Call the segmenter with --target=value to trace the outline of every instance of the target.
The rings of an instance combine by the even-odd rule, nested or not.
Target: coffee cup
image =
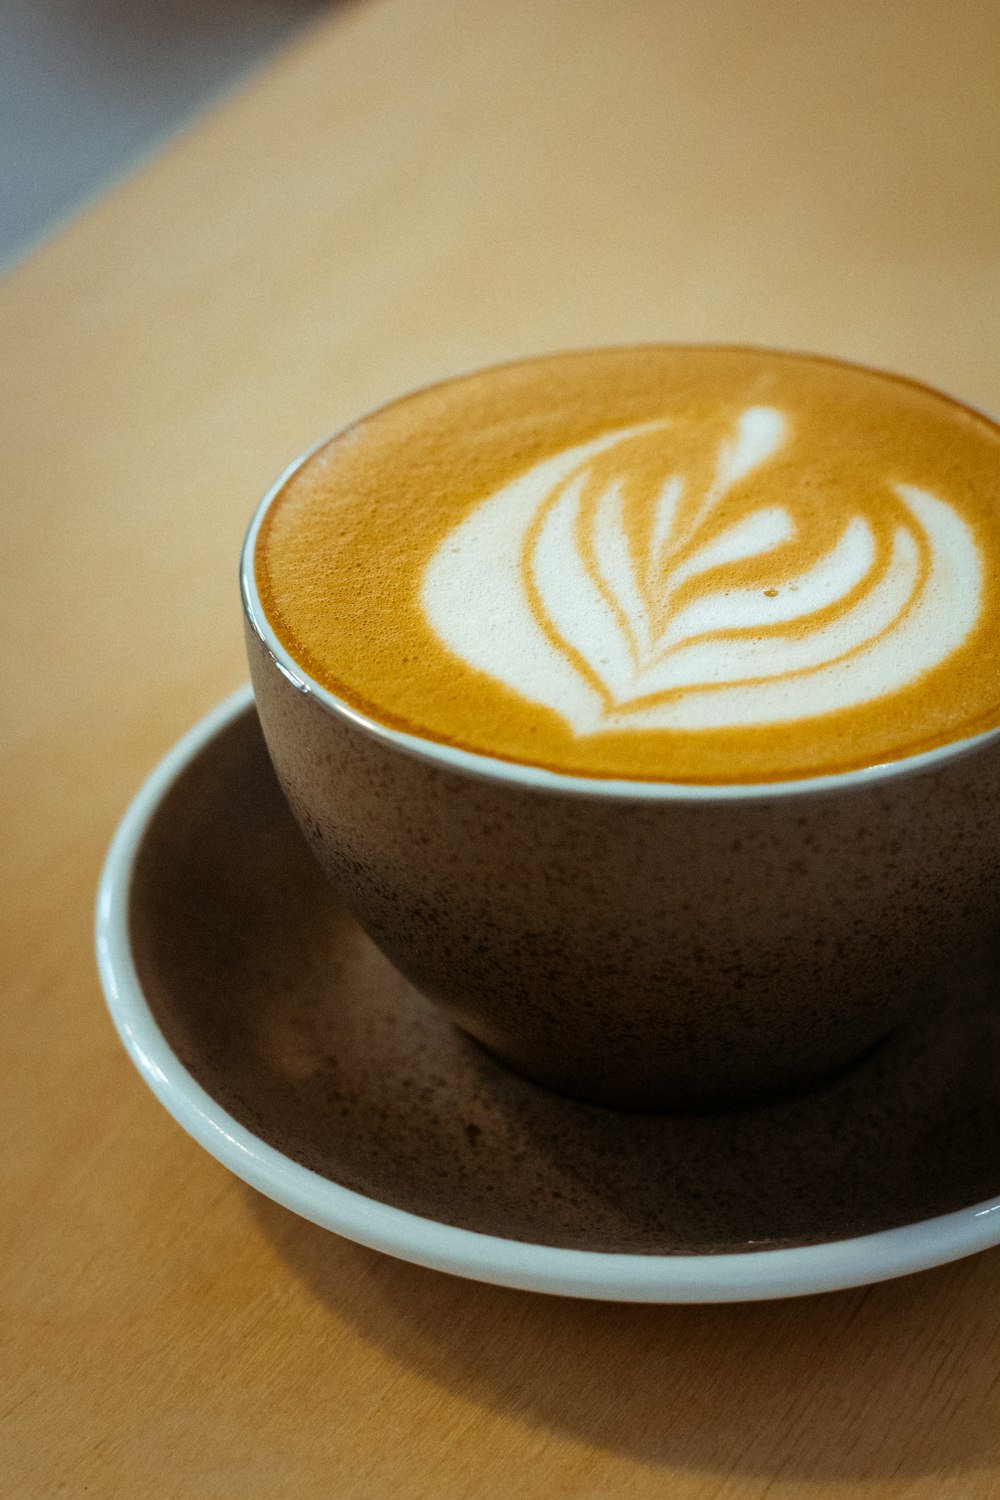
[[[942,969],[997,911],[1000,858],[1000,699],[988,643],[1000,585],[1000,532],[977,509],[986,474],[998,494],[1000,434],[988,420],[918,385],[836,362],[750,350],[648,348],[545,358],[447,383],[385,408],[299,461],[263,499],[246,537],[241,573],[248,653],[260,720],[278,778],[317,858],[366,932],[402,973],[493,1055],[540,1084],[591,1102],[629,1108],[683,1110],[739,1107],[818,1084],[863,1055],[933,996]],[[670,603],[653,640],[650,598]]]

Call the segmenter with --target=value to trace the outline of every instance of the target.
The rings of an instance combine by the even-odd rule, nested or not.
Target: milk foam
[[[953,654],[974,628],[981,610],[983,563],[973,531],[945,499],[887,473],[882,486],[899,501],[891,528],[878,521],[887,508],[881,495],[857,496],[834,544],[814,556],[792,506],[765,504],[720,527],[719,507],[742,483],[787,448],[793,425],[786,412],[764,405],[747,407],[718,449],[712,480],[696,495],[687,474],[671,472],[673,418],[618,429],[544,459],[485,499],[441,541],[424,572],[419,599],[432,631],[452,653],[529,701],[555,710],[578,737],[610,730],[703,730],[778,725],[890,698]],[[638,541],[626,521],[632,447],[662,449],[663,479]],[[795,573],[787,565],[796,548],[811,561]],[[763,583],[736,582],[750,562]]]

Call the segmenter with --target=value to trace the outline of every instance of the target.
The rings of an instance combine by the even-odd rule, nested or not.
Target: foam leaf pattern
[[[720,525],[720,503],[781,450],[788,437],[789,419],[773,407],[749,407],[720,445],[712,479],[697,495],[687,475],[666,472],[648,508],[628,511],[632,445],[658,444],[669,470],[671,424],[667,421],[614,431],[545,459],[481,502],[441,543],[425,570],[419,597],[427,619],[444,645],[468,666],[487,673],[521,697],[557,712],[579,736],[609,731],[704,730],[787,722],[887,698],[947,658],[965,640],[979,616],[982,566],[974,535],[954,507],[924,489],[886,479],[892,525],[859,507],[824,551],[811,550],[791,507],[767,503]],[[808,563],[795,573],[786,565],[798,543]],[[748,565],[755,578],[773,571],[775,587],[746,582]]]

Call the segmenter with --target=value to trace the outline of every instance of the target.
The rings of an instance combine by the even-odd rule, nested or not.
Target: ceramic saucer
[[[101,883],[97,916],[98,961],[112,1016],[135,1065],[158,1098],[194,1138],[250,1185],[323,1227],[401,1258],[488,1282],[562,1294],[635,1301],[725,1301],[796,1295],[873,1282],[953,1260],[1000,1242],[1000,943],[966,956],[932,1010],[897,1033],[852,1071],[808,1095],[760,1109],[697,1117],[632,1114],[568,1101],[519,1078],[450,1026],[374,949],[322,878],[276,787],[247,688],[220,706],[175,747],[141,790],[114,839]]]

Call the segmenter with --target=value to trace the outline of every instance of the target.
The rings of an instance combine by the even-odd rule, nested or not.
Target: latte
[[[563,355],[492,369],[408,396],[348,429],[300,465],[275,496],[260,527],[254,566],[263,608],[278,638],[307,674],[349,704],[390,727],[475,752],[575,775],[716,784],[795,779],[895,760],[997,726],[1000,714],[1000,429],[985,418],[913,382],[828,360],[746,349],[650,347]]]

